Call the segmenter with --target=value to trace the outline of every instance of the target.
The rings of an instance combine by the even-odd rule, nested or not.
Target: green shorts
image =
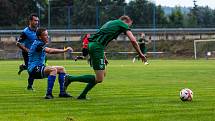
[[[146,48],[145,44],[141,44],[140,47],[141,52],[144,54],[148,53],[147,52],[147,46]]]
[[[147,52],[147,48],[145,47],[143,48],[141,48],[141,52],[144,54],[148,53]]]
[[[90,60],[94,70],[105,70],[104,55],[104,46],[96,42],[89,42],[88,47],[90,58],[92,60]]]

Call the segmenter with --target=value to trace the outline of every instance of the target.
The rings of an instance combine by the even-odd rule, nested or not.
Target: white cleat
[[[144,62],[145,65],[149,65],[149,63],[148,62]]]

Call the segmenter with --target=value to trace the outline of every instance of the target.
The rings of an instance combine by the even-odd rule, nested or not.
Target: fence
[[[146,40],[151,36],[153,43],[148,45],[148,51],[155,53],[150,55],[159,55],[156,57],[185,57],[194,58],[193,49],[193,40],[198,39],[211,39],[215,38],[215,28],[190,28],[182,29],[173,28],[169,29],[136,29],[132,30],[135,36],[138,38],[140,32],[146,32]],[[63,29],[65,30],[57,29],[50,29],[49,32],[52,40],[51,47],[63,48],[65,46],[72,46],[76,52],[81,52],[81,43],[80,38],[83,34],[88,33],[95,33],[96,29]],[[0,30],[0,59],[14,59],[21,58],[20,50],[15,45],[17,39],[21,31],[22,30]],[[113,52],[109,54],[111,58],[117,59],[117,57],[122,58],[129,58],[135,54],[129,52],[135,52],[127,37],[121,34],[116,40],[110,43],[110,45],[106,48],[106,52]],[[156,52],[165,52],[161,54],[156,54]],[[63,58],[60,54],[58,59]],[[116,52],[126,52],[128,53],[118,53]],[[154,31],[157,33],[154,35]],[[55,57],[50,57],[53,58]]]

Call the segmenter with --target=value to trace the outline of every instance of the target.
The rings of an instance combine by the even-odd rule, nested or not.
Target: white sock
[[[133,63],[134,63],[136,59],[135,60],[135,56],[133,59]]]

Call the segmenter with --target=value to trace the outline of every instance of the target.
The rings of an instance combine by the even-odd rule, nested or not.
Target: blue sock
[[[64,93],[64,81],[65,73],[59,73],[58,79],[60,88],[60,93]]]
[[[52,91],[56,77],[55,75],[49,75],[48,78],[48,83],[47,90],[47,94],[52,94]]]

